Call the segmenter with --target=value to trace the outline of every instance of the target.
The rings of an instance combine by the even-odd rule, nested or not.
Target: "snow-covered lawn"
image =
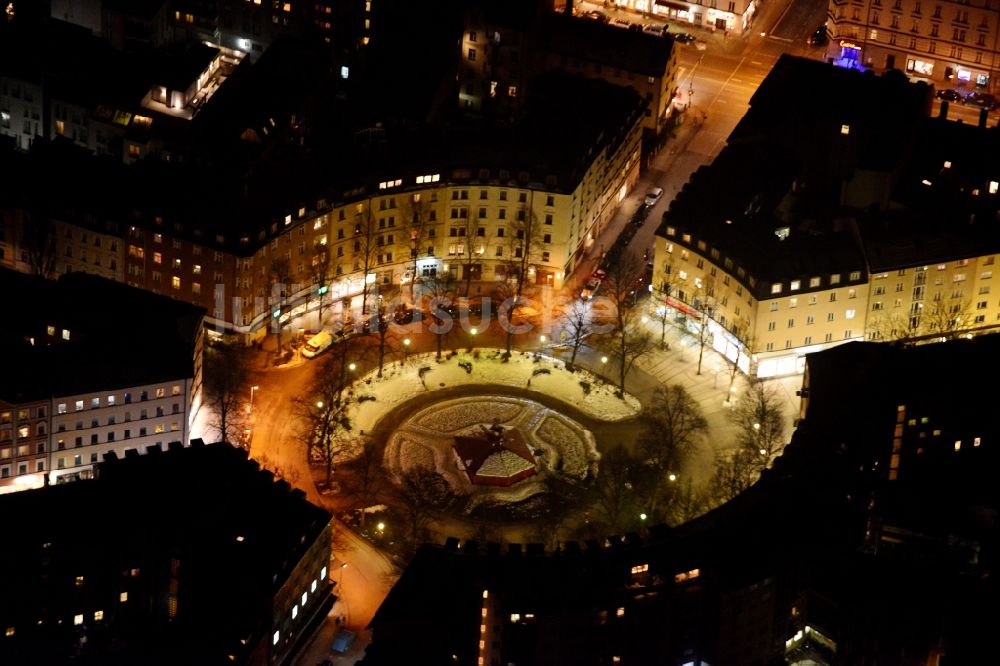
[[[642,410],[638,399],[626,394],[623,399],[615,396],[615,388],[587,371],[568,372],[561,360],[542,355],[515,351],[507,363],[501,361],[501,349],[479,349],[472,353],[461,352],[437,362],[434,353],[413,355],[406,362],[387,364],[383,370],[383,378],[377,378],[374,370],[354,384],[355,396],[372,396],[376,399],[352,404],[350,416],[355,427],[366,432],[371,431],[380,419],[395,407],[418,395],[434,390],[472,384],[494,384],[525,388],[565,402],[593,418],[605,421],[618,421],[633,417]],[[458,364],[470,364],[471,372]]]
[[[387,441],[384,456],[384,467],[396,477],[415,467],[430,467],[446,480],[457,495],[470,497],[467,510],[484,503],[518,502],[546,490],[545,477],[549,473],[573,481],[583,480],[590,473],[595,473],[599,456],[592,433],[575,421],[532,400],[505,396],[475,396],[448,400],[423,409],[400,423]],[[472,433],[495,422],[518,429],[535,456],[538,474],[509,488],[482,486],[474,486],[457,465],[452,447],[455,435]]]

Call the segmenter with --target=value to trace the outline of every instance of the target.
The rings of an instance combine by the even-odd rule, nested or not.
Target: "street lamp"
[[[316,406],[318,409],[322,409],[324,404],[323,401],[317,401]]]
[[[354,371],[356,368],[356,364],[354,363],[350,363],[349,366],[348,366],[351,371]]]
[[[478,331],[479,330],[475,327],[472,327],[470,331],[470,334],[474,336],[477,335]]]
[[[601,362],[605,365],[608,361],[608,357],[606,356],[602,356],[601,358]]]
[[[647,514],[643,512],[639,516],[641,521],[645,521],[647,518]]]
[[[259,385],[255,385],[251,387],[249,407],[249,413],[252,414],[253,404],[254,395],[257,390],[259,390]]]
[[[674,483],[677,479],[677,475],[671,472],[668,476],[668,480]]]

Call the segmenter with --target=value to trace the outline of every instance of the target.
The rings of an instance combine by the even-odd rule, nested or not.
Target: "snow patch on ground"
[[[472,384],[496,384],[530,389],[563,401],[593,418],[605,421],[619,421],[638,415],[642,406],[636,398],[628,394],[621,398],[616,396],[616,389],[591,373],[582,370],[566,371],[564,362],[541,354],[513,352],[508,362],[502,362],[503,349],[480,349],[473,353],[461,352],[437,362],[434,353],[414,355],[404,362],[387,365],[379,379],[375,370],[355,382],[354,395],[375,395],[376,399],[352,404],[350,416],[356,428],[369,433],[381,418],[395,407],[418,395],[440,389]],[[548,371],[535,374],[539,370]]]
[[[396,478],[416,467],[432,468],[447,481],[457,495],[468,497],[467,512],[481,504],[517,502],[546,491],[545,476],[551,474],[575,483],[596,472],[599,456],[593,434],[577,422],[529,399],[504,396],[476,396],[448,400],[421,410],[401,423],[387,441],[384,454],[384,467]],[[536,457],[538,474],[511,487],[475,486],[458,467],[453,450],[454,436],[478,431],[481,425],[491,425],[495,420],[516,428],[525,436],[525,441]],[[511,453],[520,467],[508,471],[519,471],[525,460]]]

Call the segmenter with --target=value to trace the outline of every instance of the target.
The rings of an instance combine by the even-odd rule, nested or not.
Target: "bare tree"
[[[352,429],[348,413],[350,399],[344,394],[348,386],[346,368],[349,343],[345,341],[334,346],[332,352],[322,357],[323,361],[305,397],[295,401],[302,426],[300,437],[306,447],[310,459],[319,459],[324,463],[326,475],[326,486],[330,485],[336,462],[346,446],[343,434]]]
[[[445,479],[438,475],[435,470],[429,467],[418,466],[408,469],[400,475],[398,488],[402,501],[403,513],[407,528],[407,542],[413,551],[422,541],[431,516],[435,509],[445,507],[453,498],[453,494]]]
[[[938,338],[953,339],[962,335],[974,327],[974,316],[970,301],[956,299],[950,302],[938,299],[927,304],[916,301],[908,312],[895,308],[891,311],[882,310],[877,314],[870,317],[866,329],[866,338],[873,341],[899,342],[909,344],[928,338]]]
[[[612,309],[609,319],[615,329],[604,337],[603,342],[606,349],[617,359],[619,367],[619,389],[623,394],[625,390],[625,377],[637,360],[653,350],[655,345],[651,337],[641,322],[641,316],[636,303],[635,292],[642,280],[645,270],[638,258],[630,253],[609,265],[605,282],[604,295]]]
[[[46,278],[51,278],[55,270],[56,254],[55,228],[51,220],[45,217],[22,221],[20,245],[26,256],[29,267],[32,273]]]
[[[576,357],[584,339],[591,335],[593,330],[591,309],[586,301],[575,299],[566,315],[566,328],[571,342],[572,350],[569,366],[574,366]]]
[[[378,308],[371,321],[369,329],[372,334],[376,336],[378,343],[377,351],[378,355],[378,366],[377,377],[381,378],[383,373],[384,361],[387,350],[391,353],[394,351],[394,343],[395,337],[391,330],[391,321],[387,312],[387,307],[383,299],[380,298],[378,302]]]
[[[642,464],[619,444],[606,452],[601,460],[600,468],[592,488],[597,506],[612,531],[619,531],[625,526],[626,518],[635,508],[638,493],[634,489],[635,472]]]
[[[741,397],[730,414],[730,420],[736,429],[737,447],[748,454],[753,467],[759,472],[768,467],[772,460],[781,453],[785,443],[785,420],[782,414],[779,400],[775,391],[770,385],[758,380],[751,383],[748,389]]]
[[[311,263],[310,269],[318,298],[318,321],[321,329],[323,325],[323,316],[324,306],[329,288],[329,283],[332,277],[331,257],[328,244],[317,242],[314,246],[314,251]]]
[[[501,245],[503,256],[498,266],[503,272],[505,278],[497,283],[496,296],[502,303],[498,317],[506,333],[506,353],[509,358],[514,333],[523,332],[526,327],[514,324],[520,309],[525,305],[525,299],[531,289],[528,282],[529,274],[540,252],[542,234],[537,217],[530,204],[517,210],[515,219],[509,225],[506,247]]]
[[[682,385],[670,385],[656,388],[649,404],[642,414],[644,429],[638,442],[644,454],[658,470],[675,472],[679,471],[684,461],[697,451],[702,439],[707,432],[708,424],[699,405]]]
[[[272,315],[271,324],[277,338],[277,354],[282,354],[282,331],[291,321],[288,305],[292,288],[291,281],[291,263],[287,257],[274,257],[271,261],[270,269],[271,285],[271,303],[272,311],[277,313],[277,317]]]
[[[371,284],[368,279],[369,274],[378,264],[378,258],[384,245],[384,238],[379,233],[378,223],[371,208],[371,199],[356,216],[353,246],[353,272],[361,274],[362,288],[362,300],[361,311],[362,315],[367,313],[368,302],[371,291]]]
[[[359,457],[354,460],[352,464],[351,474],[345,478],[350,493],[357,498],[361,509],[374,504],[384,486],[385,476],[382,464],[382,459],[373,444],[366,444]],[[362,511],[360,517],[361,527],[365,527],[366,512]]]
[[[415,289],[418,282],[418,262],[425,250],[424,243],[428,236],[427,215],[423,202],[419,193],[413,195],[404,205],[401,211],[401,215],[406,226],[404,227],[408,237],[411,267],[410,288],[410,301],[414,301],[416,297]]]
[[[235,344],[224,343],[206,346],[204,357],[204,382],[206,402],[212,414],[209,425],[219,433],[220,440],[235,443],[240,442],[243,430],[246,426],[245,409],[245,402],[249,394],[248,380],[249,374],[249,361],[245,349]]]
[[[746,334],[741,335],[737,334],[736,354],[735,358],[731,360],[731,365],[729,371],[729,383],[726,401],[727,404],[731,402],[734,392],[735,380],[740,368],[740,363],[741,357],[748,360],[750,352],[752,354],[753,338]]]
[[[712,475],[709,488],[710,497],[717,504],[729,501],[751,486],[759,476],[759,463],[758,456],[743,447],[729,450],[717,452],[715,456]]]
[[[454,326],[454,322],[449,314],[443,309],[450,305],[454,296],[455,284],[453,273],[449,271],[444,271],[431,278],[424,280],[421,291],[429,300],[429,311],[433,323],[427,329],[436,336],[437,359],[441,360],[444,337],[451,332]]]

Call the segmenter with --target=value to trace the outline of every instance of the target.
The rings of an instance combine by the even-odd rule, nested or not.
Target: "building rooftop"
[[[25,664],[19,658],[32,654],[35,663],[62,664],[75,652],[79,663],[148,664],[184,663],[226,663],[225,654],[238,652],[239,640],[263,633],[271,624],[271,601],[308,548],[329,526],[331,514],[308,502],[302,494],[246,458],[246,452],[224,443],[204,445],[197,439],[190,446],[109,460],[99,464],[97,478],[1,496],[0,509],[8,520],[9,536],[0,554],[0,565],[19,574],[7,578],[0,604],[0,624],[17,629],[13,637],[0,641],[0,662]],[[166,600],[172,576],[181,582],[169,593],[177,597],[176,616],[169,620]],[[71,622],[75,613],[87,615],[84,627],[66,633],[56,624]],[[93,611],[104,610],[104,622],[90,622]],[[81,651],[75,638],[82,632],[90,638]],[[121,589],[129,590],[128,604],[117,602]]]
[[[134,386],[194,376],[194,351],[205,311],[201,308],[96,276],[82,273],[65,274],[55,281],[0,268],[0,290],[8,295],[11,311],[19,313],[0,334],[0,339],[8,353],[5,370],[0,376],[0,397],[12,402],[35,397],[47,397]]]
[[[568,16],[563,13],[548,12],[542,15],[540,30],[545,37],[545,48],[550,52],[570,58],[599,63],[604,66],[628,72],[637,72],[645,76],[662,77],[667,68],[674,42],[670,39],[636,30],[624,30],[606,23],[585,18]]]

